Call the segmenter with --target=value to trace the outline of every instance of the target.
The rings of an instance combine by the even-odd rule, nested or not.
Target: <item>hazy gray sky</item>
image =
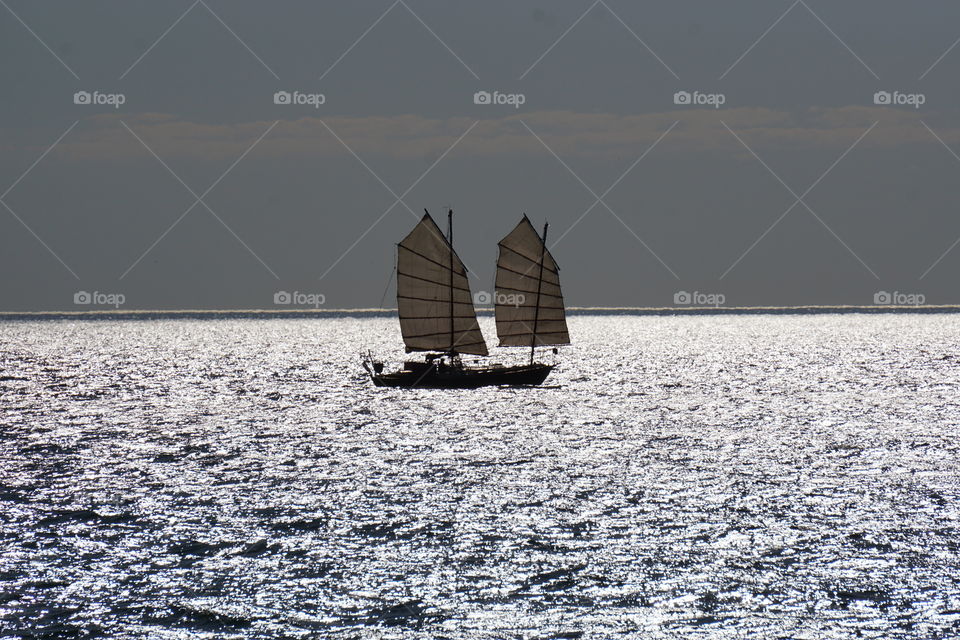
[[[877,291],[923,294],[927,303],[959,303],[960,240],[960,93],[955,82],[960,66],[960,5],[954,2],[853,1],[629,2],[623,0],[471,3],[415,0],[348,2],[186,0],[105,2],[3,0],[0,4],[0,260],[0,310],[102,309],[73,303],[76,291],[123,294],[125,308],[273,308],[276,291],[321,294],[327,308],[376,307],[391,274],[395,245],[427,206],[439,219],[447,205],[455,208],[457,250],[473,273],[473,291],[491,290],[497,242],[525,211],[539,227],[546,218],[570,306],[671,306],[678,291],[724,294],[727,305],[872,304]],[[276,92],[321,94],[324,104],[275,104]],[[477,91],[521,96],[522,104],[474,104]]]

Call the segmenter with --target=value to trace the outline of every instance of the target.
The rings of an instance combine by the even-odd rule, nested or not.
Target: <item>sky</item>
[[[0,311],[123,309],[288,309],[282,291],[298,306],[336,309],[393,306],[395,246],[427,208],[439,220],[453,207],[456,245],[476,293],[492,290],[497,241],[526,213],[537,227],[549,221],[548,245],[559,264],[568,306],[798,305],[960,304],[956,275],[960,269],[960,88],[960,5],[954,2],[782,0],[715,2],[584,0],[460,2],[417,0],[342,2],[223,0],[112,1],[2,0],[0,6],[0,219]]]

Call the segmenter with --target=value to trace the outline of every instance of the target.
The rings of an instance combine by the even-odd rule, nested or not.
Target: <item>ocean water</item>
[[[374,389],[359,364],[363,349],[402,359],[396,322],[388,318],[295,320],[16,321],[0,324],[0,638],[954,638],[960,636],[960,316],[894,315],[685,317],[579,316],[571,318],[572,344],[544,388],[443,391]]]

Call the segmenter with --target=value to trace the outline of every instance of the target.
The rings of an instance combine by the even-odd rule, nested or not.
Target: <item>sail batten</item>
[[[535,289],[521,289],[521,288],[497,285],[497,290],[501,292],[511,292],[536,295],[539,294],[543,298],[553,298],[562,300],[562,293],[550,293],[541,289],[539,292]],[[544,283],[544,287],[549,285]]]
[[[502,253],[504,250],[526,261],[536,264],[538,270],[540,268],[539,261],[540,263],[539,253],[534,258],[521,252],[512,247],[505,245],[503,240],[498,245]],[[544,270],[555,274],[559,274],[559,269],[555,266],[555,262],[553,266],[545,262],[543,266]],[[530,275],[525,272],[516,271],[516,273],[523,275]],[[531,224],[531,229],[535,235],[537,232],[533,229]]]
[[[495,309],[497,332],[500,346],[530,347],[569,344],[569,337],[559,276],[559,268],[543,241],[525,215],[518,225],[498,244],[499,252],[495,285],[496,294]]]
[[[488,351],[478,324],[465,267],[431,217],[427,213],[410,233],[400,242],[397,257],[397,297],[401,331],[407,351],[444,351],[487,356]]]
[[[449,263],[442,263],[432,259],[428,256],[418,252],[400,243],[398,247],[407,251],[422,258],[427,261],[444,269],[445,270],[449,269]],[[445,242],[446,240],[441,237],[441,239]],[[439,228],[437,231],[439,232]]]
[[[452,287],[447,283],[433,280],[405,273],[398,273],[398,276],[402,277],[411,278],[434,285],[441,286],[448,290]],[[455,285],[451,288],[455,290],[465,291],[469,293],[470,289],[463,288]]]

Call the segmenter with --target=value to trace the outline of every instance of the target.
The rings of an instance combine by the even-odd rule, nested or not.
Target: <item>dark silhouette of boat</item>
[[[400,371],[384,373],[384,364],[368,353],[362,361],[375,386],[413,388],[473,388],[496,385],[540,385],[556,365],[534,362],[537,347],[561,345],[569,343],[558,267],[545,244],[548,225],[540,237],[525,214],[520,222],[499,244],[494,300],[497,332],[501,347],[526,347],[530,349],[530,362],[523,365],[467,365],[460,354],[488,357],[487,346],[479,327],[465,267],[453,249],[452,234],[452,213],[448,212],[448,231],[445,237],[428,212],[415,227],[398,245],[397,266],[397,295],[400,326],[407,352],[427,352],[424,361],[406,361]]]
[[[474,367],[469,367],[455,361],[453,365],[443,362],[428,362],[409,361],[404,363],[404,370],[393,373],[372,375],[375,386],[396,387],[446,388],[473,388],[496,385],[540,385],[547,377],[555,365],[535,363],[531,365]]]

